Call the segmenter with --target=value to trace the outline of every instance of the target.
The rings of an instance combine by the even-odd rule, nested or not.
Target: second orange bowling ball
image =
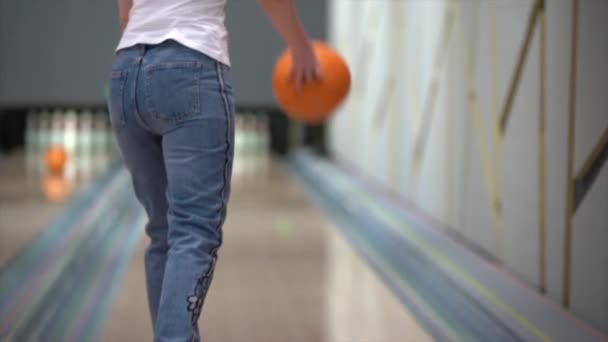
[[[296,92],[295,85],[289,76],[292,68],[292,56],[290,50],[286,49],[279,57],[274,68],[272,82],[273,92],[278,103],[286,115],[297,121],[308,124],[319,124],[325,121],[337,108],[344,100],[350,91],[351,83],[350,71],[344,59],[335,51],[322,41],[313,41],[313,48],[320,66],[322,76],[321,80],[303,84],[299,92]]]
[[[65,150],[62,146],[50,146],[46,152],[45,159],[47,170],[52,174],[59,174],[63,173],[65,166],[67,162],[67,154]]]

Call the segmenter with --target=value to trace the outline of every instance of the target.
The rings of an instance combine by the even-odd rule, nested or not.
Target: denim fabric
[[[217,253],[222,243],[222,230],[229,198],[234,146],[234,102],[230,68],[199,52],[187,48],[170,39],[158,45],[139,45],[118,51],[112,66],[108,103],[113,130],[125,164],[131,175],[136,195],[149,217],[145,230],[150,239],[145,258],[148,300],[154,331],[154,341],[200,341],[197,324],[217,261]]]

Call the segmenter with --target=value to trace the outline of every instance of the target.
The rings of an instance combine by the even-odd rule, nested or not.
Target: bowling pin
[[[37,142],[36,151],[41,154],[46,148],[46,146],[50,143],[51,129],[51,112],[45,109],[40,113],[38,125],[38,129],[37,136],[38,134]]]
[[[257,177],[259,174],[260,169],[261,153],[261,144],[260,119],[260,115],[261,114],[257,113],[252,116],[252,174]]]
[[[235,183],[239,183],[241,181],[242,171],[242,165],[243,146],[244,148],[243,139],[243,117],[242,113],[237,113],[235,116],[235,141],[233,167],[233,178]]]
[[[240,154],[243,146],[243,118],[241,113],[237,113],[235,116],[235,155],[236,155]]]
[[[247,112],[244,117],[244,136],[243,161],[243,176],[244,180],[248,183],[251,175],[252,162],[253,156],[253,133],[252,116],[250,112]]]
[[[264,113],[259,116],[259,130],[260,140],[259,144],[260,158],[260,174],[263,176],[267,176],[269,167],[269,148],[270,150],[269,141],[269,124],[267,115],[268,114]]]
[[[62,135],[63,124],[62,113],[61,109],[56,109],[51,112],[50,121],[50,125],[49,132],[48,141],[42,152],[42,159],[44,160],[47,149],[52,146],[60,146],[62,143],[62,139],[61,135]],[[44,162],[43,167],[43,172],[47,173],[46,172],[46,165]]]
[[[39,161],[39,157],[37,151],[39,142],[38,141],[39,136],[38,136],[40,117],[39,111],[30,111],[27,116],[26,121],[26,131],[25,135],[26,153],[26,171],[28,178],[36,174],[37,164]]]
[[[68,109],[64,114],[63,121],[64,119],[63,130],[63,144],[65,147],[68,158],[68,160],[65,171],[65,176],[68,183],[72,184],[77,180],[79,166],[77,162],[76,150],[77,144],[78,117],[75,109]]]
[[[109,118],[109,113],[106,111],[101,111],[102,120],[103,124],[103,134],[101,134],[102,144],[108,158],[111,152],[113,140],[111,129],[111,124]]]
[[[37,137],[36,141],[37,143],[34,153],[36,160],[36,172],[41,175],[45,170],[44,156],[47,148],[51,144],[52,130],[52,116],[49,110],[45,109],[41,113],[39,117],[37,132],[36,131]]]
[[[70,109],[65,112],[64,121],[64,125],[63,142],[65,146],[66,150],[70,155],[70,156],[76,153],[77,143],[78,115],[74,109]]]
[[[85,109],[80,113],[79,128],[77,139],[77,144],[78,146],[77,151],[79,167],[82,181],[85,181],[91,178],[93,169],[92,158],[93,113],[89,110]]]
[[[106,114],[102,111],[97,111],[94,115],[92,136],[93,142],[92,151],[93,149],[93,164],[94,173],[96,174],[104,169],[108,164],[108,155],[106,139],[107,133],[107,118]]]
[[[63,139],[64,117],[64,112],[60,109],[54,109],[51,120],[51,130],[50,145],[63,146]]]
[[[30,110],[27,115],[26,120],[25,144],[25,146],[28,154],[34,150],[37,144],[37,137],[36,133],[38,124],[38,114],[36,111]]]

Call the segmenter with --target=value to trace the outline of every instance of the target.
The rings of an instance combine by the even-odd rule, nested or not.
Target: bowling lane
[[[25,245],[46,228],[48,223],[57,216],[74,195],[105,171],[117,156],[117,151],[111,134],[107,112],[86,110],[78,111],[74,109],[45,109],[28,112],[25,136],[25,145],[22,149],[0,158],[0,270],[10,258],[23,249]],[[47,172],[45,164],[45,151],[50,146],[58,146],[66,151],[68,158],[63,175],[51,175]]]
[[[5,157],[0,163],[0,265],[4,265],[8,259],[22,249],[24,245],[40,232],[44,228],[46,223],[60,211],[62,207],[61,203],[48,201],[43,191],[42,179],[38,177],[30,177],[25,170],[25,153],[17,152]]]
[[[328,220],[308,200],[301,189],[281,165],[268,158],[261,161],[250,155],[239,160],[233,195],[225,228],[225,241],[222,249],[214,282],[210,291],[200,323],[205,341],[234,342],[250,341],[269,342],[299,341],[356,342],[431,341],[430,337],[378,278],[354,252]],[[144,288],[143,255],[147,240],[142,236],[137,250],[122,281],[103,328],[101,341],[150,341],[152,337]]]

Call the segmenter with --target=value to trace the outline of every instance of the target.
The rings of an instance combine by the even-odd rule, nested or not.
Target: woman
[[[151,241],[146,251],[145,265],[148,298],[154,333],[154,341],[200,341],[197,323],[216,263],[218,249],[222,243],[222,226],[226,217],[226,208],[229,197],[234,143],[234,101],[226,29],[224,25],[226,0],[118,0],[122,35],[111,72],[109,106],[112,125],[125,163],[131,175],[136,195],[146,211],[148,218],[146,233]],[[293,53],[292,77],[296,87],[321,75],[310,42],[302,28],[292,0],[258,0],[260,6]]]

